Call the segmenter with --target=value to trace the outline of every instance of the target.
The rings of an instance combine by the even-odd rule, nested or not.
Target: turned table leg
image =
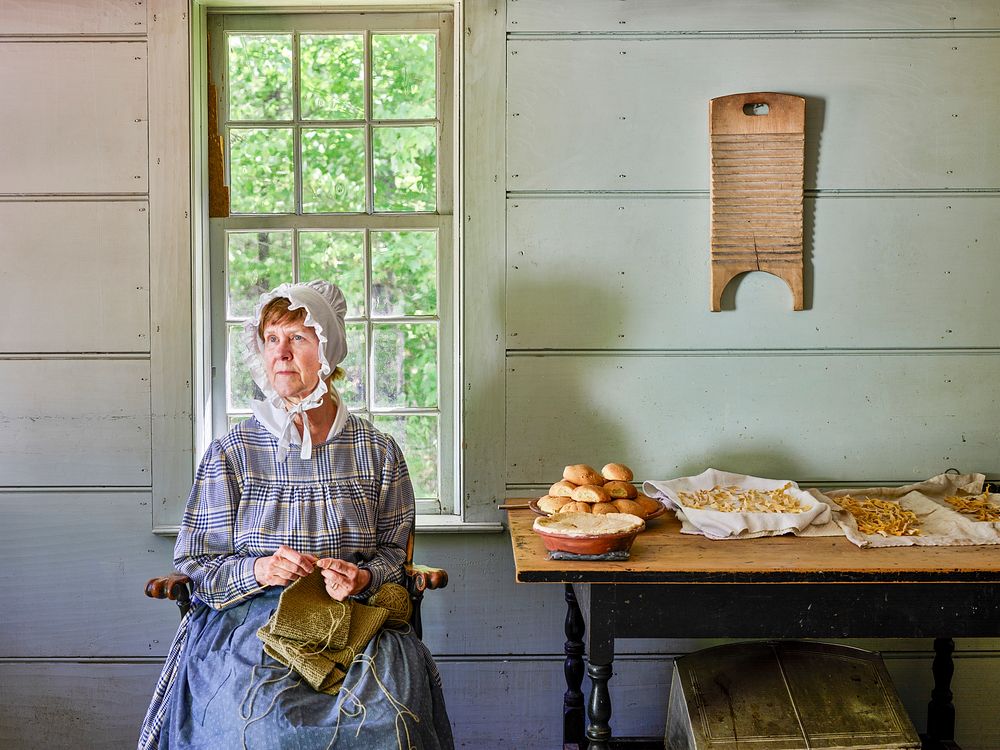
[[[588,714],[590,722],[587,728],[587,735],[590,750],[609,750],[611,735],[610,720],[612,712],[608,682],[612,674],[612,665],[588,663],[587,671],[592,683],[592,688],[588,705]]]
[[[564,646],[565,657],[564,672],[567,687],[563,701],[563,748],[585,748],[583,694],[581,689],[584,672],[584,645],[583,641],[584,623],[581,611],[571,584],[565,584],[565,599],[567,603],[567,612],[565,622],[565,630],[566,640]]]
[[[932,666],[934,685],[931,694],[931,700],[928,705],[927,736],[935,742],[954,740],[955,708],[952,702],[953,694],[950,688],[954,669],[952,657],[955,647],[954,639],[949,638],[937,638],[934,642],[935,655]]]

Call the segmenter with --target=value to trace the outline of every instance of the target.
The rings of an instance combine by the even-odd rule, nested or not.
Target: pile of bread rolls
[[[639,492],[632,483],[633,473],[629,467],[620,463],[609,463],[599,472],[585,464],[565,466],[562,479],[551,486],[547,494],[537,501],[538,509],[549,514],[580,512],[597,514],[618,513],[628,513],[644,519],[663,507],[659,502]]]

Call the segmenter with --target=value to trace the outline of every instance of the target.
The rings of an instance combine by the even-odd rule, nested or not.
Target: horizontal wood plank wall
[[[0,359],[0,421],[3,425],[0,447],[0,486],[24,487],[79,486],[140,486],[149,484],[150,468],[149,362],[141,359]]]
[[[164,162],[150,180],[150,145],[157,146],[156,128],[148,129],[147,0],[0,0],[0,78],[6,103],[0,125],[0,300],[0,517],[0,543],[6,564],[0,578],[0,599],[6,603],[0,629],[0,747],[133,747],[162,657],[176,628],[176,611],[142,596],[144,580],[171,567],[172,541],[151,535],[151,487],[155,389],[151,364],[151,273],[176,274],[157,283],[183,315],[158,314],[156,334],[182,340],[181,352],[162,370],[186,389],[191,367],[183,368],[183,353],[189,349],[188,305],[177,291],[189,283],[174,270],[189,268],[184,205],[170,218],[172,230],[158,230],[158,241],[184,235],[181,262],[151,257],[150,214],[163,211],[162,190],[150,195],[157,174],[174,165]],[[172,418],[170,399],[160,399],[159,420]],[[191,444],[181,435],[178,452]],[[186,56],[176,68],[184,76]]]
[[[1000,328],[987,309],[996,303],[1000,261],[996,195],[830,195],[805,200],[806,270],[806,311],[792,312],[791,296],[784,282],[767,274],[744,275],[725,290],[724,302],[730,313],[711,313],[708,308],[708,198],[603,194],[583,196],[517,196],[508,200],[506,270],[507,346],[514,350],[568,349],[639,350],[897,348],[925,347],[994,348],[1000,346]]]
[[[504,283],[507,358],[505,447],[508,497],[541,493],[569,462],[631,462],[639,478],[666,478],[699,472],[708,466],[821,483],[918,480],[953,466],[1000,476],[1000,399],[988,376],[1000,358],[996,282],[1000,268],[1000,147],[993,124],[1000,118],[1000,82],[989,72],[1000,68],[1000,1],[789,4],[774,0],[723,0],[717,3],[507,0],[507,235]],[[805,96],[807,113],[805,231],[806,311],[794,313],[785,283],[764,274],[748,273],[727,288],[721,313],[709,313],[708,100],[743,91],[776,91]],[[696,641],[624,641],[621,649],[644,655],[615,665],[613,730],[618,734],[658,734],[663,725],[671,655],[707,645]],[[1000,724],[978,698],[995,690],[996,641],[959,642],[955,689],[961,747],[983,749],[1000,745]],[[884,651],[907,709],[922,728],[931,684],[929,642],[886,639],[859,644]],[[562,593],[551,588],[545,618]]]
[[[4,226],[4,263],[0,275],[0,344],[4,352],[149,352],[149,294],[148,203],[143,200],[127,201],[78,201],[0,202],[0,226]]]
[[[76,42],[7,41],[0,44],[0,81],[6,100],[19,105],[7,108],[0,124],[0,194],[57,194],[144,193],[147,189],[146,43],[142,42]]]
[[[146,581],[168,568],[174,541],[149,534],[150,492],[67,492],[0,492],[0,512],[5,520],[0,527],[0,542],[7,565],[19,571],[17,582],[0,581],[0,597],[5,602],[3,636],[0,640],[0,658],[92,657],[101,658],[152,656],[163,654],[174,634],[178,618],[175,606],[147,599],[141,594]],[[39,560],[39,548],[44,548],[44,559]]]
[[[713,0],[710,8],[703,4],[658,0],[572,0],[571,6],[548,0],[509,0],[507,12],[507,30],[519,34],[535,32],[598,32],[625,35],[635,32],[727,33],[732,32],[801,32],[815,29],[831,35],[839,32],[900,31],[980,30],[1000,27],[1000,10],[995,3],[964,0],[913,0],[909,2],[869,3],[864,0],[839,0],[829,3],[798,3],[792,12],[786,0]]]
[[[146,0],[30,0],[0,0],[0,35],[26,35],[30,36],[51,35],[69,36],[80,35],[125,35],[146,33]]]
[[[953,467],[997,473],[998,421],[987,417],[1000,411],[1000,390],[986,374],[1000,367],[1000,353],[881,354],[750,353],[619,356],[615,354],[510,357],[508,368],[508,482],[546,486],[559,479],[566,463],[626,461],[641,479],[666,479],[697,474],[707,468],[798,480],[813,484],[857,480],[869,487],[872,481],[903,482],[932,476]]]
[[[1000,168],[1000,140],[991,136],[993,124],[1000,118],[1000,78],[989,74],[998,65],[997,37],[881,36],[846,38],[823,36],[719,39],[685,35],[664,38],[513,38],[508,45],[508,188],[514,190],[708,190],[707,102],[714,97],[738,92],[771,91],[794,94],[806,98],[805,189],[925,190],[930,189],[995,189]]]

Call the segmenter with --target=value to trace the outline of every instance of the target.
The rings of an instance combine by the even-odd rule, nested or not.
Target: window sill
[[[435,515],[425,514],[416,516],[415,528],[417,533],[499,533],[505,529],[500,522],[468,522],[458,515]]]

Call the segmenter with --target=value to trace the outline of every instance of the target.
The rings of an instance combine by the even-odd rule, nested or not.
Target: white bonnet
[[[305,283],[283,284],[260,296],[252,317],[244,323],[243,336],[246,364],[253,379],[264,395],[271,412],[280,410],[288,415],[282,430],[283,453],[287,451],[292,416],[296,413],[304,414],[304,427],[308,422],[304,412],[319,406],[328,390],[326,381],[335,367],[345,359],[348,352],[345,325],[347,305],[343,292],[334,284],[319,279]],[[263,354],[263,342],[258,332],[262,310],[272,299],[283,297],[289,300],[289,310],[306,309],[305,324],[313,328],[319,339],[319,357],[321,365],[318,384],[313,392],[299,404],[289,407],[274,389],[267,376]],[[312,452],[308,429],[304,429],[302,457],[307,459]],[[260,410],[255,405],[261,402],[253,402],[252,406],[255,414]],[[334,400],[340,400],[334,392]]]

